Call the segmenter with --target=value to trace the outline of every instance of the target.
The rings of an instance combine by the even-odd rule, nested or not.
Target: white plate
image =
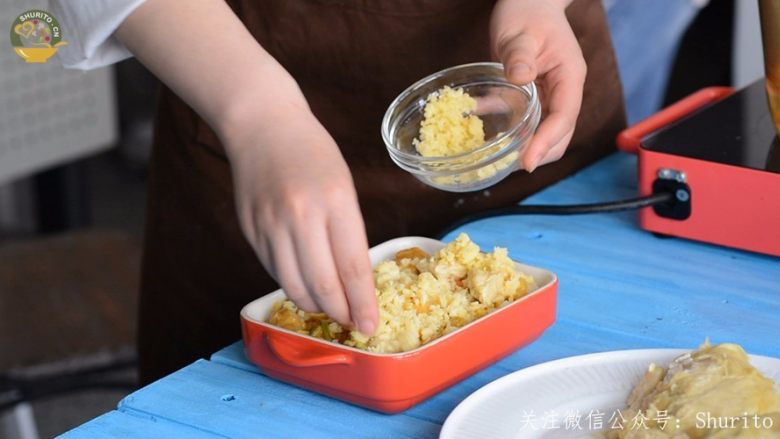
[[[665,367],[672,359],[688,350],[670,349],[646,349],[608,352],[571,357],[536,365],[505,376],[479,389],[459,404],[446,420],[440,434],[440,439],[527,438],[571,438],[594,437],[590,428],[602,423],[602,428],[608,429],[612,422],[620,422],[618,411],[624,407],[627,396],[652,362]],[[776,383],[780,383],[780,359],[750,355],[751,364]]]

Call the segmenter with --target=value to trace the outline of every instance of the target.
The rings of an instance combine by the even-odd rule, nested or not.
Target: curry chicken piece
[[[294,310],[283,306],[273,312],[269,319],[269,323],[293,331],[304,331],[307,329],[305,320]]]
[[[333,321],[324,313],[304,313],[301,315],[300,311],[285,303],[274,310],[268,320],[269,323],[295,332],[304,333],[328,340],[335,341],[342,343],[348,338],[350,332],[343,330],[340,326],[335,332],[331,330],[329,326]]]
[[[395,256],[395,262],[400,265],[403,259],[420,259],[429,257],[428,253],[418,247],[413,247],[398,251]]]

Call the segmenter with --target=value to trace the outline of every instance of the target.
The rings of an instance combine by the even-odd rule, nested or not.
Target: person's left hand
[[[580,110],[586,71],[586,65],[579,45],[565,15],[565,9],[572,0],[500,0],[494,8],[490,25],[491,44],[494,55],[504,64],[507,79],[511,82],[520,85],[535,81],[540,94],[543,114],[543,119],[521,159],[521,166],[530,173],[538,166],[561,159],[573,135],[576,122]]]

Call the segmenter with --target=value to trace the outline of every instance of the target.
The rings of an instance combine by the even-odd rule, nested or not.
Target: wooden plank
[[[474,390],[506,374],[510,371],[505,367],[492,367],[479,372],[460,383],[430,399],[430,403],[423,403],[403,413],[408,416],[440,425],[444,420],[451,409],[452,404],[460,401]],[[216,353],[212,357],[212,361],[231,367],[240,369],[257,375],[257,380],[268,380],[273,381],[274,379],[261,374],[258,368],[247,360],[239,344],[235,344]],[[344,404],[332,398],[330,404]]]
[[[248,361],[243,350],[243,341],[238,341],[216,352],[210,358],[211,361],[251,372],[259,373],[259,371],[255,365]]]
[[[621,333],[613,334],[598,328],[585,328],[570,322],[559,322],[550,329],[536,342],[516,352],[488,368],[477,373],[405,412],[406,415],[431,422],[441,424],[458,403],[479,388],[507,374],[535,364],[570,356],[600,351],[660,347],[693,347],[697,346],[660,346],[657,340],[650,338],[643,338]],[[211,361],[253,373],[260,374],[260,371],[245,358],[240,342],[214,353]],[[263,375],[258,375],[259,380],[274,380]],[[332,404],[342,404],[333,399]],[[594,350],[594,346],[600,347]]]
[[[780,327],[780,259],[679,239],[660,239],[638,228],[635,212],[572,217],[536,216],[495,218],[468,225],[462,229],[484,248],[506,245],[515,259],[554,270],[560,278],[558,321],[537,342],[408,411],[409,416],[438,423],[464,398],[483,385],[508,373],[538,363],[568,356],[608,350],[670,347],[695,348],[708,336],[715,342],[731,341],[741,343],[750,353],[780,356],[780,347],[773,341]],[[581,203],[635,197],[635,158],[619,154],[528,199],[525,203],[544,204]],[[245,359],[241,345],[236,343],[215,354],[212,361],[255,373],[257,369]],[[446,238],[453,239],[457,232]]]
[[[143,414],[195,427],[202,431],[234,438],[273,437],[342,437],[346,436],[407,438],[436,437],[441,425],[405,415],[386,415],[370,411],[261,376],[257,374],[205,360],[201,360],[126,397],[120,404],[120,410],[130,413]]]
[[[665,344],[696,345],[709,336],[714,342],[731,341],[742,344],[753,353],[780,356],[780,351],[774,340],[780,329],[780,259],[676,238],[659,238],[638,228],[634,212],[573,217],[535,216],[488,219],[464,228],[477,243],[486,249],[497,245],[508,247],[513,258],[554,271],[560,277],[559,320],[576,322],[585,327],[602,328],[615,333],[635,334],[656,339]],[[634,189],[620,179],[636,166],[633,157],[615,155],[550,189],[530,198],[527,203],[558,204],[635,196]],[[598,188],[591,181],[598,181]]]
[[[97,438],[113,439],[137,439],[160,438],[173,439],[178,438],[211,439],[220,437],[194,428],[160,419],[145,417],[141,417],[117,411],[111,411],[57,437],[64,439]]]
[[[548,216],[506,217],[486,220],[463,227],[481,247],[506,246],[514,259],[553,270],[560,278],[558,320],[539,340],[400,415],[388,416],[366,410],[269,379],[245,359],[240,342],[213,354],[211,362],[200,361],[126,398],[120,407],[127,412],[194,426],[200,431],[236,437],[249,437],[258,434],[273,437],[343,437],[347,436],[436,438],[441,424],[456,405],[476,389],[511,372],[542,362],[579,354],[622,349],[678,347],[695,348],[708,336],[714,342],[731,341],[740,343],[751,353],[780,357],[780,347],[775,341],[780,325],[780,259],[678,239],[660,239],[638,228],[635,212],[559,217]],[[634,157],[617,154],[525,201],[536,204],[582,203],[634,197],[636,193]],[[225,395],[233,395],[236,399],[223,401]]]

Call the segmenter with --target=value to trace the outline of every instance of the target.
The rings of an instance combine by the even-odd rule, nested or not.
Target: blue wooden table
[[[139,438],[160,437],[388,437],[436,438],[447,415],[468,395],[489,382],[514,371],[546,361],[579,354],[622,349],[651,348],[696,348],[707,336],[714,342],[738,342],[750,353],[780,357],[780,258],[771,257],[673,238],[659,238],[638,228],[635,212],[578,216],[535,216],[492,218],[462,228],[483,248],[507,246],[513,259],[550,269],[560,276],[558,320],[538,341],[400,415],[383,415],[266,378],[244,358],[240,342],[228,347],[124,398],[116,409],[63,435],[68,438],[95,437]],[[636,158],[618,153],[526,200],[535,204],[583,203],[635,197],[636,193]]]

